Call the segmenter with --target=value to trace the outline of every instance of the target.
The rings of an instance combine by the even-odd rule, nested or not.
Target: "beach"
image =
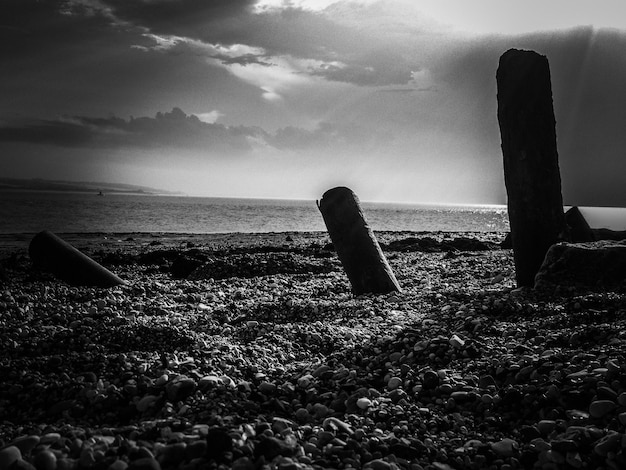
[[[0,319],[2,324],[0,378],[0,468],[75,469],[189,469],[212,468],[263,469],[352,468],[430,470],[544,468],[626,468],[626,297],[623,291],[559,289],[540,291],[516,288],[512,251],[499,248],[504,232],[380,232],[375,234],[403,291],[395,294],[354,296],[326,232],[279,232],[258,234],[70,233],[58,235],[127,281],[114,288],[73,287],[33,267],[27,252],[32,234],[0,234]]]

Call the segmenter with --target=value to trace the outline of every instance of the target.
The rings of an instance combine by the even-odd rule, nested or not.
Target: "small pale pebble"
[[[618,415],[618,419],[622,425],[626,426],[626,412],[623,412]]]
[[[251,329],[255,329],[258,328],[259,324],[259,322],[254,320],[250,320],[246,322],[246,324],[247,328]]]
[[[622,392],[618,397],[617,401],[620,406],[626,406],[626,392]]]
[[[449,343],[453,348],[457,349],[461,349],[465,346],[465,341],[457,335],[455,334],[449,339]]]
[[[607,400],[596,400],[590,404],[589,411],[590,416],[594,418],[601,418],[603,417],[615,409],[617,406],[613,401]]]
[[[372,406],[372,402],[369,398],[365,397],[362,397],[358,399],[356,403],[357,407],[363,410],[365,410]]]
[[[22,456],[20,451],[18,447],[14,446],[8,446],[1,450],[0,451],[0,470],[8,470],[15,461],[21,460]]]

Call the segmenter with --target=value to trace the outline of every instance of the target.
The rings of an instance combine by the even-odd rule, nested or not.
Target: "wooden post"
[[[29,246],[29,255],[35,266],[50,272],[60,279],[71,285],[80,286],[111,287],[125,283],[123,280],[83,253],[51,232],[43,231],[33,237]]]
[[[352,287],[352,292],[356,295],[367,293],[378,293],[401,292],[400,287],[377,241],[373,232],[366,221],[357,196],[349,189],[345,187],[337,187],[326,191],[317,205],[322,215],[331,239]]]
[[[501,135],[505,182],[508,198],[508,208],[518,286],[533,286],[535,277],[550,246],[558,241],[565,228],[558,158],[549,66],[547,58],[534,52],[510,49],[501,56],[496,76],[497,85],[498,119]]]

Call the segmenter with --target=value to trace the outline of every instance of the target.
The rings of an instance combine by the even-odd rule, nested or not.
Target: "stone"
[[[365,410],[372,406],[372,402],[369,398],[365,397],[358,398],[356,404],[359,409]]]
[[[197,384],[193,379],[186,377],[181,377],[183,378],[173,380],[167,384],[166,389],[167,394],[170,401],[175,402],[183,400],[193,394],[196,388]]]
[[[455,333],[449,340],[449,344],[455,349],[460,349],[464,347],[465,343],[465,341],[457,335]]]
[[[431,370],[424,371],[424,376],[422,384],[425,389],[432,390],[436,388],[439,384],[440,380],[439,375],[435,371]]]
[[[20,437],[11,442],[10,445],[17,447],[21,451],[22,455],[26,455],[30,453],[32,449],[36,447],[40,442],[40,437],[37,435],[31,435],[27,436]]]
[[[128,467],[128,470],[161,470],[161,466],[157,460],[153,458],[148,457],[144,457],[131,461]]]
[[[607,400],[596,400],[591,403],[589,409],[589,415],[593,418],[601,418],[614,410],[617,406],[613,401]]]
[[[33,459],[33,463],[37,470],[56,470],[57,466],[57,457],[50,449],[45,449],[38,452]]]
[[[498,109],[497,114],[500,129],[508,212],[510,224],[517,285],[521,287],[531,287],[548,249],[562,237],[566,228],[563,208],[554,116],[549,65],[547,58],[533,51],[510,49],[501,56],[496,76]]]
[[[8,446],[1,450],[0,451],[0,470],[8,470],[14,462],[22,459],[22,455],[18,447],[14,446]]]
[[[519,447],[518,443],[514,440],[509,438],[505,438],[501,440],[491,444],[491,450],[499,457],[510,457],[515,455],[518,451]]]
[[[284,441],[277,438],[276,437],[264,436],[255,447],[255,456],[257,459],[261,456],[265,457],[266,460],[270,461],[280,455],[287,457],[293,456],[295,449],[290,445]]]
[[[596,240],[595,236],[588,223],[578,208],[575,206],[567,210],[564,215],[566,224],[568,229],[568,241],[576,243],[581,242],[588,242]]]
[[[553,245],[548,251],[544,261],[536,277],[535,288],[553,288],[557,286],[562,286],[594,289],[595,288],[617,288],[624,285],[626,278],[626,242],[602,241],[582,243],[575,244],[563,242]]]

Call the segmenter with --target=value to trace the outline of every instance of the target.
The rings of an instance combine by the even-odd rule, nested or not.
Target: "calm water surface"
[[[198,233],[314,231],[326,230],[314,200],[279,200],[211,198],[108,194],[103,196],[87,193],[4,191],[0,193],[0,233],[36,232],[46,229],[56,232],[153,232]],[[404,204],[361,203],[368,221],[374,230],[445,231],[508,231],[508,220],[505,206],[431,206]]]

